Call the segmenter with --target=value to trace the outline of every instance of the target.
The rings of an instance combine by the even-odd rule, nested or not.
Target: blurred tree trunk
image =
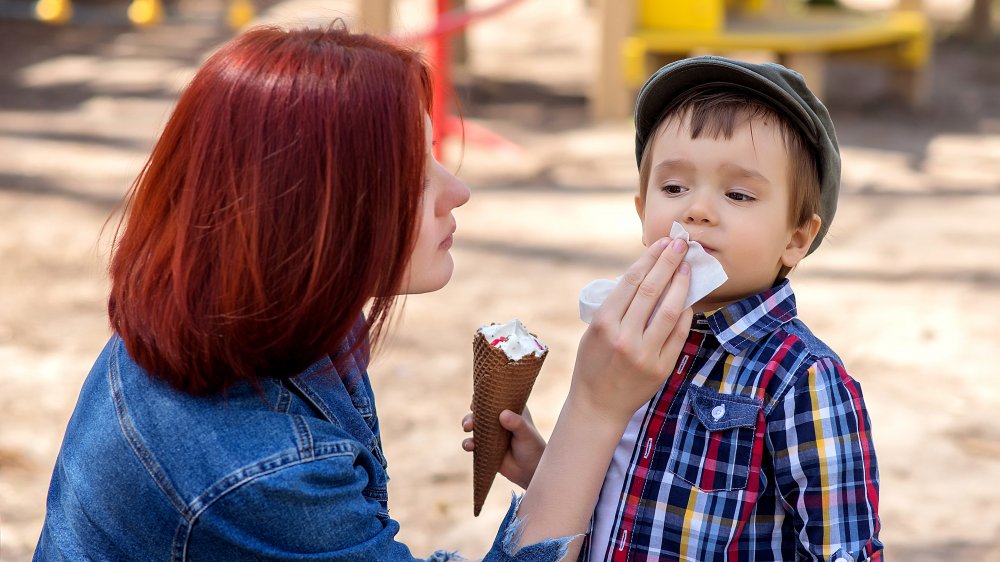
[[[974,0],[970,13],[966,30],[969,37],[978,41],[985,41],[991,37],[992,31],[992,0]]]

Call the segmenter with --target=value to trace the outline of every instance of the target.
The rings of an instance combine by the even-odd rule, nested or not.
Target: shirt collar
[[[737,355],[774,331],[784,324],[794,319],[797,313],[794,294],[788,280],[784,279],[780,283],[765,291],[746,298],[704,315],[704,321],[727,352]],[[696,320],[695,328],[702,327]]]

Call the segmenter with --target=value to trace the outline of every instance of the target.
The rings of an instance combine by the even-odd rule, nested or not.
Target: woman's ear
[[[781,257],[781,264],[789,268],[793,268],[797,265],[799,261],[805,257],[819,231],[822,221],[821,217],[814,213],[813,216],[802,225],[792,230],[789,241]]]

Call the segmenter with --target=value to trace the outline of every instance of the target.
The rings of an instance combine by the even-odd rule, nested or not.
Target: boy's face
[[[672,118],[657,131],[652,139],[650,173],[644,201],[636,195],[636,208],[642,222],[644,246],[668,235],[673,221],[678,221],[705,250],[719,261],[729,277],[727,282],[693,306],[696,312],[707,312],[768,289],[772,286],[782,265],[793,267],[804,257],[819,228],[820,218],[816,216],[802,227],[794,228],[789,223],[790,189],[788,152],[780,131],[774,124],[758,119],[737,126],[731,139],[704,135],[692,140],[687,118]]]

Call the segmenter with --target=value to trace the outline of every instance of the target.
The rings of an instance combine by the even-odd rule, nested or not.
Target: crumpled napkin
[[[681,238],[688,241],[689,247],[684,259],[691,266],[691,280],[687,297],[685,301],[684,308],[689,307],[706,296],[725,282],[728,278],[719,261],[705,251],[703,247],[698,242],[690,240],[690,235],[681,224],[674,221],[670,233],[670,238]],[[588,324],[592,321],[594,314],[620,280],[619,276],[616,280],[604,279],[598,279],[589,283],[581,289],[579,303],[581,320]]]

